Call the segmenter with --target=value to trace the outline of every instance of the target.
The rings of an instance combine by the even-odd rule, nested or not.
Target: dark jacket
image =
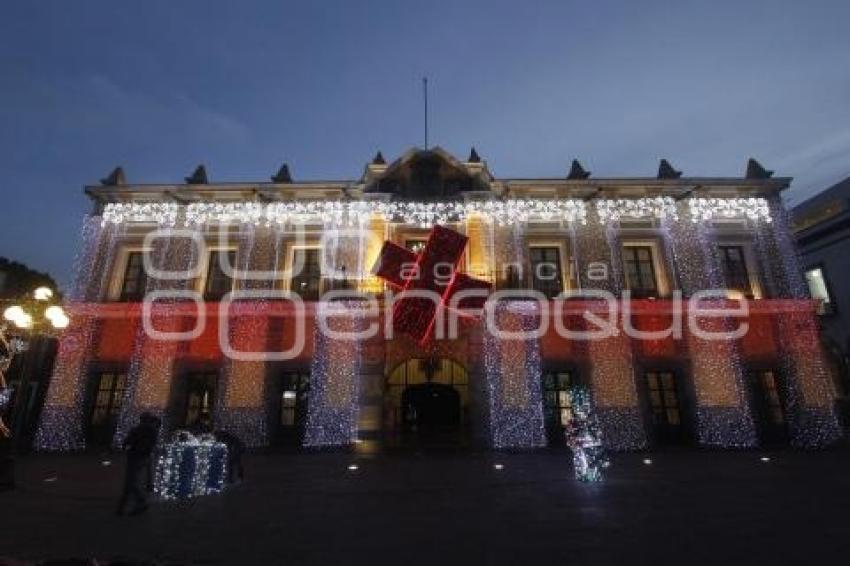
[[[156,445],[158,433],[156,427],[148,423],[136,425],[128,434],[123,443],[123,447],[127,450],[129,458],[145,459],[150,457]]]

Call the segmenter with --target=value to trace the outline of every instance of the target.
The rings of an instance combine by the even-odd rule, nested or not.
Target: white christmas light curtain
[[[586,225],[588,215],[586,202],[574,199],[508,199],[467,202],[441,202],[309,201],[265,203],[255,202],[211,202],[182,205],[174,203],[110,203],[104,206],[102,224],[120,224],[138,222],[154,223],[165,226],[196,226],[217,222],[273,226],[320,220],[354,227],[371,214],[390,221],[413,225],[429,226],[463,221],[470,216],[481,216],[503,226],[519,224],[530,221],[561,221]],[[763,198],[689,198],[688,202],[691,220],[695,222],[719,219],[745,219],[768,222],[772,220],[768,201]],[[678,219],[675,200],[669,197],[645,197],[630,199],[596,199],[596,220],[602,224],[623,219]]]

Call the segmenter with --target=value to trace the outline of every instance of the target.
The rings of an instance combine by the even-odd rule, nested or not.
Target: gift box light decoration
[[[210,436],[196,437],[185,431],[181,431],[176,434],[176,440],[163,446],[157,459],[154,483],[154,493],[165,500],[184,499],[217,493],[223,490],[226,476],[227,458],[227,446]]]

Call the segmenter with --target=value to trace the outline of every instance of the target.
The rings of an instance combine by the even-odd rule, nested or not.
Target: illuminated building
[[[388,165],[379,153],[358,180],[297,182],[285,166],[267,183],[212,183],[200,167],[184,184],[128,185],[121,170],[86,191],[96,206],[84,226],[71,312],[73,324],[64,334],[37,441],[42,449],[70,449],[120,438],[142,410],[162,415],[166,431],[192,425],[206,417],[253,445],[292,443],[315,447],[378,443],[389,446],[428,441],[509,448],[531,448],[564,443],[563,427],[571,417],[570,387],[580,382],[589,389],[608,447],[625,450],[678,442],[725,447],[746,447],[785,439],[799,446],[822,446],[837,439],[833,384],[819,343],[817,324],[779,196],[791,179],[775,178],[752,160],[744,178],[685,178],[664,159],[653,178],[595,178],[575,162],[564,178],[496,179],[474,150],[465,162],[436,148],[409,151]],[[490,315],[502,330],[527,333],[546,324],[542,337],[498,338],[482,317],[464,317],[454,338],[418,340],[387,325],[385,312],[371,313],[362,299],[321,300],[330,291],[355,292],[387,302],[389,283],[371,272],[386,240],[417,254],[442,254],[427,243],[435,224],[467,236],[457,270],[498,290],[536,290],[546,301],[496,300]],[[748,298],[747,316],[704,319],[702,327],[716,331],[747,326],[742,338],[707,342],[689,328],[667,335],[675,298],[712,289],[727,289],[711,303],[731,308]],[[620,298],[628,290],[630,312],[616,320],[617,334],[585,341],[561,330],[594,330],[581,309],[600,315],[593,290]],[[363,332],[377,322],[377,335],[346,341],[316,329],[320,320],[336,332]],[[290,291],[304,300],[304,313],[297,313]],[[631,328],[653,333],[648,340],[633,338]],[[147,318],[140,301],[155,292]],[[235,303],[220,302],[233,290],[243,295]],[[153,238],[144,236],[162,228],[174,229]]]

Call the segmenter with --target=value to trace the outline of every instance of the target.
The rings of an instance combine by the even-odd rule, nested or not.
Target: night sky
[[[748,156],[755,156],[768,168],[796,179],[786,198],[793,204],[850,174],[850,2],[836,1],[685,2],[581,1],[524,2],[298,2],[167,2],[4,2],[0,7],[0,184],[4,200],[0,254],[48,271],[63,283],[70,278],[82,218],[91,206],[81,191],[121,163],[131,182],[176,182],[203,161],[212,181],[263,181],[287,160],[296,179],[355,179],[378,148],[389,160],[422,140],[421,76],[428,75],[431,86],[431,141],[464,158],[473,144],[497,176],[564,176],[574,156],[597,176],[653,176],[661,156],[689,175],[741,175]]]

